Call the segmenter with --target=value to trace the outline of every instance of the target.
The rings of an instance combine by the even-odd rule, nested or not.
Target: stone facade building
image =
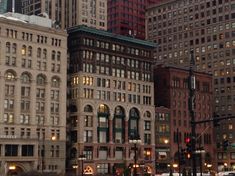
[[[32,170],[36,170],[44,172],[48,172],[65,173],[65,168],[66,114],[66,87],[67,51],[67,33],[46,27],[39,26],[36,21],[32,24],[26,22],[13,17],[5,17],[1,16],[0,21],[0,118],[0,175],[11,174],[18,174]]]
[[[85,174],[107,174],[112,175],[129,171],[133,172],[134,157],[136,148],[136,158],[138,166],[138,173],[148,172],[150,174],[155,174],[155,158],[154,119],[155,117],[153,79],[153,63],[153,53],[154,43],[114,34],[100,30],[83,26],[79,26],[70,29],[68,42],[70,58],[69,65],[69,115],[71,144],[69,149],[70,167],[78,164],[81,172],[81,166],[77,159],[81,154],[85,155],[84,168]],[[128,142],[130,138],[138,135],[142,141],[136,147]]]

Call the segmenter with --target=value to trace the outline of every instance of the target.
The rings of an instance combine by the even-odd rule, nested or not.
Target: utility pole
[[[192,149],[191,153],[192,157],[192,170],[193,176],[196,176],[197,174],[196,157],[195,149],[196,147],[196,129],[195,116],[196,102],[195,98],[196,82],[195,74],[194,73],[194,69],[195,63],[193,50],[191,50],[190,53],[190,61],[189,78],[189,110],[191,118],[191,143]]]

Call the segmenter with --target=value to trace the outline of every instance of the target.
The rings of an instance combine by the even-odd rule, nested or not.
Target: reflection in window
[[[5,75],[5,79],[9,81],[14,81],[15,80],[15,76],[12,72],[8,71]]]

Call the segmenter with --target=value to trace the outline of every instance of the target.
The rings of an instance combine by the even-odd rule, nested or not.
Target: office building
[[[153,48],[156,46],[151,42],[113,34],[105,31],[83,26],[78,26],[68,30],[69,35],[68,44],[70,57],[69,66],[69,120],[70,124],[69,133],[71,144],[68,150],[70,159],[68,167],[77,166],[79,172],[84,171],[84,174],[108,174],[112,175],[130,172],[133,174],[134,164],[138,165],[137,173],[142,174],[155,174],[155,143],[154,130],[155,112],[153,95],[154,91],[153,84]],[[86,155],[83,169],[78,159],[79,155]],[[134,137],[142,140],[137,144],[131,144],[129,140]],[[136,155],[136,163],[134,157]]]
[[[106,30],[107,28],[107,0],[89,0],[85,1],[81,0],[68,1],[64,0],[52,0],[54,1],[48,0],[23,0],[22,7],[23,5],[22,14],[28,14],[32,15],[33,14],[38,15],[47,16],[52,19],[56,27],[64,29],[74,26],[80,25],[84,25],[92,27],[99,29]]]
[[[146,7],[152,4],[159,2],[161,0],[136,0],[122,1],[118,1],[108,0],[108,31],[118,34],[134,37],[134,38],[145,39],[145,13]]]
[[[186,139],[191,137],[191,117],[188,109],[189,105],[189,91],[188,84],[189,70],[183,69],[179,67],[159,65],[155,67],[154,75],[155,93],[155,100],[157,116],[156,124],[158,127],[156,133],[157,136],[156,141],[156,149],[161,149],[160,152],[164,152],[166,158],[160,159],[158,169],[167,170],[167,165],[179,164],[178,155],[178,151],[182,149],[187,149],[186,144]],[[205,120],[210,118],[212,114],[212,76],[205,73],[195,72],[196,82],[196,89],[195,94],[196,98],[195,105],[195,120],[200,121]],[[215,168],[216,155],[214,155],[216,148],[213,135],[213,123],[196,124],[196,133],[197,139],[196,150],[202,150],[201,147],[205,150],[200,160],[200,154],[197,155],[197,170],[200,170],[201,163],[206,163],[211,165]],[[186,168],[188,170],[191,165],[191,160],[185,156],[185,162],[180,169]],[[203,171],[207,170],[206,166],[203,166]],[[157,152],[158,156],[164,154]],[[170,143],[170,151],[167,149]],[[169,163],[165,162],[168,160]],[[170,152],[170,157],[168,156]]]
[[[51,28],[51,21],[47,19],[35,16],[33,17],[17,14],[8,14],[8,16],[1,16],[0,19],[0,79],[0,99],[1,103],[0,110],[0,176],[11,175],[16,175],[33,170],[42,172],[65,173],[65,167],[66,118],[66,91],[67,47],[67,33]],[[42,22],[48,27],[40,26],[38,22]]]
[[[16,1],[12,0],[1,0],[0,3],[0,14],[6,13],[9,12],[14,12],[21,13],[22,6],[21,5],[21,0],[14,0]],[[14,4],[14,6],[12,6],[12,2],[16,2]]]
[[[234,71],[235,58],[234,60],[235,50],[235,32],[235,2],[231,0],[207,0],[203,1],[195,0],[169,0],[161,3],[148,9],[146,13],[147,38],[159,44],[155,52],[155,61],[158,63],[169,63],[189,67],[189,54],[191,49],[193,48],[195,57],[196,67],[197,70],[209,73],[213,75],[213,90],[214,94],[213,105],[213,111],[221,117],[228,117],[235,114],[235,89],[234,85],[235,81]],[[216,140],[218,144],[222,144],[224,140],[234,141],[235,135],[233,128],[235,124],[233,120],[227,120],[229,119],[221,121],[221,125],[216,129]],[[235,167],[234,149],[230,147],[225,151],[220,147],[217,154],[219,169],[231,169]],[[227,168],[223,167],[225,162],[227,163]]]
[[[7,12],[7,0],[0,0],[0,14]]]

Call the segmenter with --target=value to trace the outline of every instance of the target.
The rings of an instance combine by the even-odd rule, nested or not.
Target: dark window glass
[[[33,156],[34,152],[34,146],[32,145],[22,145],[22,156]]]
[[[18,145],[5,145],[5,156],[17,156],[18,154]]]

